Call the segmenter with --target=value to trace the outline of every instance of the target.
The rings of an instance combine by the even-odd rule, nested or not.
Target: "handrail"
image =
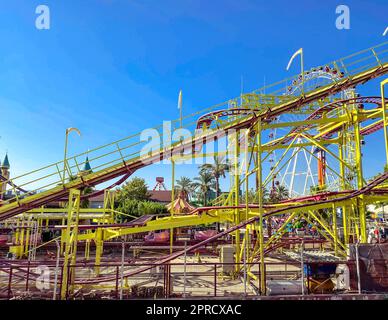
[[[84,175],[85,181],[98,175],[109,175],[113,166],[126,166],[137,161],[147,159],[141,156],[142,148],[147,142],[140,142],[140,132],[79,154],[66,158],[67,166],[72,176],[77,177]],[[60,186],[67,188],[77,184],[69,181],[64,181],[60,171],[65,161],[60,161],[7,180],[5,183],[12,184],[16,193],[11,199],[4,199],[5,192],[1,194],[4,201],[0,209],[0,215],[7,211],[8,206],[12,206],[13,202],[25,200],[24,204],[28,202],[25,198],[36,199],[41,192],[43,187],[58,191]],[[365,73],[366,81],[375,74],[380,75],[388,71],[388,49],[388,41],[376,46],[359,52],[335,61],[325,66],[343,66],[336,72],[343,72],[346,76],[335,82],[336,86],[348,86],[354,78],[359,77],[361,82]],[[333,82],[319,88],[306,88],[305,97],[300,97],[297,92],[288,97],[284,92],[290,82],[298,80],[299,75],[295,76],[250,92],[245,96],[256,95],[260,97],[271,96],[271,109],[262,104],[258,106],[260,110],[259,114],[264,115],[270,111],[274,114],[288,111],[287,107],[299,101],[309,103],[317,99],[318,95],[324,96],[329,94],[333,87]],[[222,106],[229,108],[231,100],[239,104],[238,97],[204,109],[185,116],[183,128],[195,132],[196,115],[211,111],[214,111]],[[213,132],[250,117],[249,115],[231,116],[218,128],[209,128]],[[85,163],[84,159],[88,154],[89,162],[93,170],[99,170],[92,174],[86,174],[80,170]],[[171,133],[179,127],[179,119],[174,119],[171,123]],[[368,63],[357,68],[357,74],[351,67],[360,61],[368,61]],[[26,189],[31,189],[25,194],[18,192],[15,187]],[[163,129],[163,125],[150,128],[160,133]],[[127,155],[122,155],[122,150],[128,150]],[[161,146],[155,154],[165,149]],[[170,146],[180,145],[179,141]],[[273,92],[267,90],[273,88]],[[313,97],[308,101],[309,96]],[[368,53],[365,58],[364,53]],[[373,59],[371,64],[369,59]],[[151,157],[155,155],[153,151]]]

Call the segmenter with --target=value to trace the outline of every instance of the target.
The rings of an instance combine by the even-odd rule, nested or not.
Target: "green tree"
[[[193,184],[196,189],[197,190],[200,197],[204,206],[206,206],[208,201],[209,193],[215,189],[216,185],[214,181],[214,177],[211,173],[206,171],[203,171],[199,173],[199,177],[195,177],[194,180],[195,180],[194,184]]]
[[[226,162],[224,157],[214,156],[214,163],[212,164],[204,164],[200,166],[200,173],[208,172],[209,173],[214,177],[215,181],[215,187],[216,197],[220,196],[221,191],[219,185],[219,181],[221,177],[225,178],[226,177],[226,173],[229,171],[230,167],[228,163]]]
[[[80,189],[81,193],[81,197],[85,195],[88,195],[94,192],[95,190],[95,188],[93,187],[87,186]],[[81,199],[80,208],[88,208],[90,203],[89,199],[87,198],[82,200]],[[76,180],[78,177],[74,175],[70,175],[68,179],[69,182]]]
[[[117,202],[120,203],[128,199],[135,200],[143,201],[149,199],[150,195],[148,192],[148,187],[144,179],[136,177],[130,180],[120,188],[118,189],[117,196]]]
[[[150,194],[148,192],[148,187],[144,179],[136,177],[130,180],[122,187],[118,189],[115,205],[116,210],[125,214],[138,217],[147,214],[161,214],[167,212],[165,205],[155,202],[149,201]],[[123,215],[118,215],[117,222],[122,222],[127,220],[130,218]]]
[[[118,204],[116,210],[122,213],[129,215],[138,217],[147,214],[162,214],[167,212],[165,205],[156,202],[148,201],[144,201],[133,199],[126,199]],[[124,222],[130,219],[130,217],[123,215],[117,215],[117,222]]]
[[[177,192],[182,192],[187,200],[191,198],[191,195],[194,191],[195,187],[193,182],[190,178],[183,176],[181,178],[176,180],[176,184],[175,189]]]
[[[91,194],[96,190],[92,187],[88,186],[81,189],[81,196],[83,195],[87,195]],[[82,200],[81,199],[80,207],[83,208],[88,208],[90,204],[89,198],[87,198]]]

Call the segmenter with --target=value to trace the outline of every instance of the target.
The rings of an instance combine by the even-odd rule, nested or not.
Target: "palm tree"
[[[264,187],[262,187],[262,193],[263,203],[268,203],[269,193],[268,189]]]
[[[186,200],[188,200],[194,190],[194,186],[192,181],[190,178],[183,176],[181,178],[176,180],[176,184],[175,189],[179,192],[180,192],[184,195]]]
[[[211,173],[204,171],[199,173],[199,177],[195,177],[194,180],[197,181],[193,183],[193,186],[197,189],[199,189],[199,193],[202,198],[203,204],[205,207],[207,204],[208,195],[209,191],[214,191],[215,187],[214,177]]]
[[[276,185],[270,192],[269,197],[269,202],[271,203],[275,203],[289,198],[289,192],[285,186],[280,185]]]
[[[281,201],[289,198],[289,193],[288,189],[284,186],[282,185],[278,185],[276,188],[276,190],[278,201]]]
[[[87,195],[91,194],[96,190],[93,187],[87,186],[83,188],[81,188],[81,195]],[[88,198],[81,200],[80,207],[83,208],[88,208],[90,204],[90,202]]]
[[[248,202],[251,203],[258,203],[258,191],[253,189],[250,189],[248,192]],[[269,193],[267,189],[263,187],[262,189],[262,193],[263,203],[267,203],[268,201],[268,197]],[[246,192],[244,192],[240,200],[240,203],[245,203],[246,197]]]
[[[215,181],[215,186],[216,194],[217,198],[219,196],[221,191],[219,185],[219,180],[221,177],[225,178],[226,174],[229,170],[230,169],[230,165],[225,161],[224,162],[224,157],[214,156],[214,163],[212,164],[204,164],[200,166],[200,172],[207,172],[211,174],[214,177]]]

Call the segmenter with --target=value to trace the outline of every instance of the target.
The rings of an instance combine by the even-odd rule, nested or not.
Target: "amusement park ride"
[[[369,181],[364,177],[363,152],[364,137],[380,130],[384,130],[384,141],[379,152],[385,152],[388,166],[388,146],[386,104],[384,89],[387,80],[381,81],[381,96],[365,97],[358,95],[355,87],[388,73],[388,42],[381,44],[300,74],[172,122],[174,129],[184,128],[195,134],[166,146],[152,146],[146,153],[139,133],[13,178],[1,173],[0,219],[4,230],[9,230],[13,237],[8,250],[14,259],[2,260],[2,268],[14,268],[14,279],[10,270],[7,280],[10,284],[17,279],[37,279],[37,274],[26,269],[26,263],[33,265],[38,260],[37,252],[46,246],[57,243],[59,250],[58,262],[62,272],[49,282],[54,286],[54,298],[69,299],[81,288],[90,288],[106,283],[118,281],[115,271],[102,272],[104,245],[136,235],[149,233],[144,242],[155,238],[170,245],[170,253],[158,258],[145,266],[140,263],[122,273],[120,278],[126,281],[134,276],[167,264],[180,257],[222,239],[234,249],[232,276],[238,279],[242,274],[244,284],[257,284],[261,295],[266,295],[267,279],[264,271],[268,254],[294,243],[308,242],[308,237],[289,237],[295,225],[303,221],[305,226],[310,225],[325,243],[324,248],[340,259],[347,259],[351,244],[368,243],[367,205],[388,202],[387,171],[381,167],[382,174]],[[181,159],[212,157],[225,156],[231,165],[230,174],[230,190],[213,201],[210,206],[195,208],[186,214],[178,214],[171,205],[171,215],[161,216],[146,215],[126,223],[116,223],[116,216],[123,214],[115,211],[113,189],[122,183],[138,170],[166,159],[177,164]],[[219,224],[224,228],[219,232],[202,230],[189,245],[173,251],[175,245],[174,230]],[[90,259],[91,247],[95,247],[93,275],[85,275],[76,268],[80,248],[84,249],[86,258]],[[289,199],[269,204],[263,202],[265,190],[272,189],[284,185],[289,192]],[[106,195],[104,207],[100,209],[80,209],[80,201],[102,192]],[[115,179],[119,179],[104,190],[85,195],[81,193],[83,188],[101,184]],[[48,228],[57,235],[52,241],[42,242],[39,235]],[[65,209],[44,207],[53,200],[67,203]],[[224,150],[206,147],[222,139],[226,141]],[[247,199],[249,189],[255,190],[255,200]],[[153,128],[161,134],[162,126]],[[164,181],[160,180],[158,187],[164,187]],[[54,225],[50,221],[60,222]]]

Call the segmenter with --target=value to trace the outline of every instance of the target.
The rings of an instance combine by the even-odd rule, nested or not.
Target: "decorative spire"
[[[9,169],[10,167],[9,159],[8,158],[8,154],[6,154],[6,155],[3,162],[2,167],[5,168]]]
[[[89,162],[88,155],[86,158],[85,164],[83,170],[85,172],[92,172],[92,170]]]

